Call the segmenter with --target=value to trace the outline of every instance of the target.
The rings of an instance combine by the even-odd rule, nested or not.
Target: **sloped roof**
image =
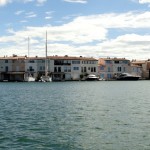
[[[122,60],[128,60],[129,62],[129,59],[123,58],[118,58],[116,57],[112,58],[108,57],[106,58],[100,58],[98,59],[109,60],[117,61]]]

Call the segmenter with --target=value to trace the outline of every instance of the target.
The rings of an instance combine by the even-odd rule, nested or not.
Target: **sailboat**
[[[29,71],[27,76],[25,76],[24,81],[29,82],[34,82],[35,80],[35,79],[31,74]],[[28,36],[28,56],[29,58],[29,54],[30,44],[30,40]]]
[[[41,79],[41,81],[44,82],[51,82],[52,80],[53,79],[49,76],[48,75],[48,65],[47,52],[47,30],[46,33],[46,41],[45,48],[46,52],[45,61],[45,75],[43,76],[42,74]]]

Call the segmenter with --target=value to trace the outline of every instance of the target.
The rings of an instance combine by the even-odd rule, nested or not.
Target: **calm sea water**
[[[150,150],[150,95],[150,81],[109,81],[111,82],[103,81],[101,82],[63,82],[41,83],[0,83],[0,149],[5,150],[80,150]]]

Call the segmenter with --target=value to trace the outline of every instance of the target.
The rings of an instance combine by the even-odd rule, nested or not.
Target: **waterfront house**
[[[23,81],[24,77],[25,64],[24,61],[25,57],[23,56],[19,56],[19,57],[16,55],[14,55],[9,57],[5,56],[0,58],[0,80],[3,81]]]
[[[10,79],[8,80],[13,81],[23,81],[24,79],[25,65],[25,56],[21,56],[13,55],[13,57],[8,59],[13,61],[11,61],[12,63],[12,71],[10,73]]]
[[[6,56],[2,57],[0,57],[0,81],[1,81],[5,80],[6,81],[10,79],[10,74],[8,73],[12,71],[12,60],[11,60]]]
[[[142,67],[137,65],[131,64],[131,69],[130,73],[135,76],[139,76],[142,77]]]
[[[146,60],[133,60],[132,59],[131,64],[134,65],[140,66],[142,71],[141,76],[143,79],[150,79],[150,59]]]
[[[108,57],[106,58],[99,58],[98,65],[98,70],[100,78],[108,80],[115,78],[115,76],[121,73],[127,72],[125,73],[130,73],[130,60],[123,58],[112,58]]]
[[[26,57],[25,60],[25,73],[24,78],[26,78],[30,76],[34,77],[32,78],[37,78],[37,71],[38,73],[37,65],[38,67],[37,57]]]
[[[46,57],[50,60],[51,66],[50,64],[51,72],[51,73],[53,81],[72,80],[80,80],[89,74],[93,74],[97,75],[97,59],[93,58],[83,57],[82,56],[78,57],[69,56],[67,55],[63,56],[59,56],[55,55],[56,56],[50,56]]]

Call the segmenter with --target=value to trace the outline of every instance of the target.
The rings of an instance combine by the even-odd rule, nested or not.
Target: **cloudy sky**
[[[29,56],[45,56],[45,35],[47,30],[48,38],[48,55],[56,55],[83,56],[99,58],[100,57],[123,57],[131,59],[146,59],[150,58],[150,0],[0,0],[0,56],[16,54],[19,55],[28,55],[28,36],[30,39],[30,45]]]

